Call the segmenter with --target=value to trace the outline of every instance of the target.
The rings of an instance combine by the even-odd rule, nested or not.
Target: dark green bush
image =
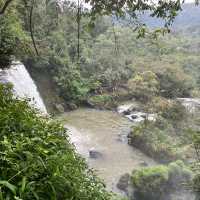
[[[194,84],[193,81],[189,75],[184,72],[184,71],[179,69],[175,66],[174,68],[170,67],[165,68],[165,69],[162,73],[158,72],[157,75],[159,79],[160,85],[160,89],[161,95],[167,98],[186,97],[190,96],[190,94],[193,88],[194,88]]]
[[[159,82],[158,82],[156,74],[151,71],[144,71],[146,72],[136,74],[133,78],[128,81],[128,87],[130,91],[133,95],[134,96],[141,101],[146,102],[150,101],[153,97],[157,95],[159,90]]]
[[[46,117],[41,117],[38,111],[31,108],[26,100],[19,100],[13,97],[11,86],[7,85],[0,85],[0,199],[33,200],[48,200],[46,199],[58,200],[71,199],[76,200],[106,200],[111,198],[111,195],[105,191],[104,185],[95,176],[92,171],[88,169],[84,160],[75,152],[74,148],[69,142],[66,130],[58,123]]]
[[[179,155],[177,154],[177,150],[174,144],[173,143],[173,139],[169,136],[167,132],[171,130],[170,126],[166,128],[166,123],[165,125],[162,121],[161,123],[157,121],[155,122],[145,122],[135,127],[133,127],[132,131],[129,136],[129,140],[130,144],[142,150],[143,152],[157,160],[163,163],[168,163],[177,159]]]
[[[135,190],[135,194],[138,199],[149,200],[161,200],[167,197],[171,191],[174,191],[182,188],[182,184],[191,181],[192,177],[192,173],[190,169],[186,166],[184,164],[182,161],[177,161],[172,163],[171,163],[167,166],[162,165],[153,167],[145,168],[138,170],[133,172],[132,176],[132,180]]]
[[[25,44],[28,40],[28,39],[25,32],[22,27],[21,22],[18,15],[17,15],[15,11],[11,10],[9,10],[9,12],[4,15],[0,17],[0,68],[5,68],[9,66],[11,62],[11,58],[13,55],[18,56],[23,52],[25,51]],[[0,0],[0,4],[2,3],[1,0]]]
[[[102,109],[100,108],[105,108],[109,109],[114,107],[116,106],[116,102],[114,97],[112,95],[106,94],[103,94],[99,95],[95,95],[88,98],[88,102],[91,106],[96,107]]]
[[[167,119],[173,121],[171,122],[177,123],[177,121],[180,121],[186,118],[187,114],[185,107],[179,102],[177,101],[173,101],[175,102],[172,102],[162,110],[161,116]]]
[[[142,169],[135,172],[133,172],[132,179],[133,184],[136,189],[135,196],[136,194],[136,198],[140,199],[139,198],[147,200],[148,199],[156,200],[160,199],[161,195],[162,197],[166,191],[164,190],[165,188],[166,190],[169,177],[168,167],[164,166],[157,166],[155,167]]]

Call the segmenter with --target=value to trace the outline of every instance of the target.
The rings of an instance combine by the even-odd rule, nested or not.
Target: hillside
[[[193,4],[189,4],[188,2],[188,4],[184,4],[182,8],[182,11],[180,11],[174,22],[172,26],[172,30],[175,31],[182,31],[182,33],[189,32],[190,32],[190,34],[198,33],[196,32],[199,28],[198,27],[200,23],[200,7]],[[140,14],[140,20],[145,23],[152,28],[156,28],[160,27],[164,25],[164,23],[163,21],[159,19],[153,18],[149,16],[150,12],[148,12],[144,14]]]

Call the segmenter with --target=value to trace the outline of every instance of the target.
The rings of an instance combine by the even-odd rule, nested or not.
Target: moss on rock
[[[170,192],[171,192],[182,188],[182,184],[185,182],[191,181],[192,177],[192,173],[188,167],[181,161],[180,160],[175,162],[171,163],[167,166],[161,165],[153,167],[145,168],[135,171],[132,174],[132,181],[135,191],[135,193],[136,199],[153,200],[162,200],[168,196]]]

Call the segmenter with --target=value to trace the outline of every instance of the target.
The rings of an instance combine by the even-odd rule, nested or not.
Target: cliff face
[[[30,65],[26,64],[26,66],[31,76],[35,82],[43,100],[46,106],[48,113],[53,114],[57,112],[61,112],[61,110],[63,110],[64,112],[65,102],[59,95],[58,90],[52,79],[53,79],[47,70],[40,68],[42,69],[31,67]],[[62,107],[64,108],[62,109],[60,109],[60,110],[57,108]]]

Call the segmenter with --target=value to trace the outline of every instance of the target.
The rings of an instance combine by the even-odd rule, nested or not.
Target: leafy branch
[[[3,15],[8,7],[12,1],[15,1],[13,0],[7,0],[4,4],[1,10],[0,11],[0,15]]]

